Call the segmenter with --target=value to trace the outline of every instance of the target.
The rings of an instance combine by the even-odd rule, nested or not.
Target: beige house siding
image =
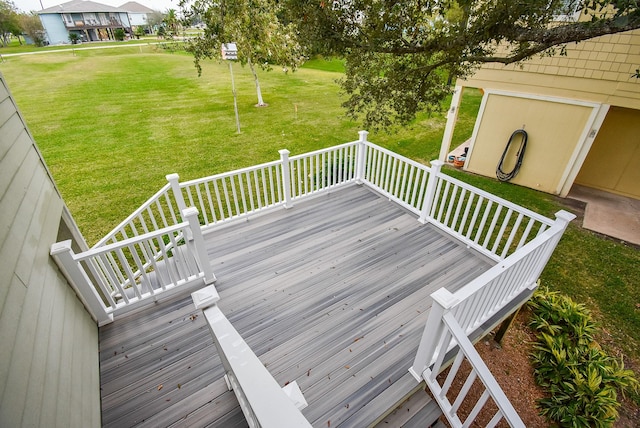
[[[575,181],[579,184],[623,195],[640,199],[640,111],[636,110],[613,107],[607,116]]]
[[[49,255],[50,245],[57,241],[60,222],[66,221],[66,229],[75,228],[34,142],[0,73],[0,344],[0,427],[36,426],[93,427],[100,426],[100,403],[98,347],[98,328]]]
[[[601,37],[577,44],[566,45],[566,55],[557,55],[550,57],[535,57],[520,64],[513,64],[506,66],[499,64],[485,64],[474,76],[460,83],[465,86],[500,89],[579,99],[636,109],[640,109],[640,80],[631,76],[640,66],[640,29],[625,33]]]

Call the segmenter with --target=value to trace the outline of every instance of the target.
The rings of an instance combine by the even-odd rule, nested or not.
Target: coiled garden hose
[[[498,164],[496,171],[496,175],[499,180],[505,182],[514,178],[517,174],[522,164],[526,148],[528,137],[527,132],[523,129],[518,129],[512,133]],[[504,172],[502,168],[503,167],[503,163],[512,143],[513,143],[517,136],[521,136],[521,141],[517,156],[517,161],[513,169],[509,172]]]

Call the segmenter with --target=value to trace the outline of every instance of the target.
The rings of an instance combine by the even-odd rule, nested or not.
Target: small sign
[[[222,44],[221,49],[222,59],[225,60],[237,60],[237,48],[236,43],[224,43],[226,44]]]

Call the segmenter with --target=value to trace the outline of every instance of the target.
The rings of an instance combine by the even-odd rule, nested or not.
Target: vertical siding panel
[[[16,179],[21,179],[23,180],[34,172],[38,159],[37,154],[30,144],[30,140],[27,133],[21,133],[18,138],[14,141],[1,161],[2,168],[0,170],[0,199],[4,197],[7,190],[13,184]],[[31,169],[24,171],[22,167],[25,161],[30,155],[33,165]]]
[[[4,398],[6,393],[10,393],[7,388],[12,352],[18,331],[18,327],[26,294],[26,288],[15,275],[9,283],[9,288],[6,300],[8,304],[0,316],[0,349],[0,426],[12,426],[12,424],[5,424],[5,421],[11,421],[15,419],[6,419],[12,416],[13,410],[4,405]]]
[[[58,369],[64,356],[62,344],[63,331],[62,330],[66,310],[65,303],[65,293],[57,292],[52,302],[53,307],[50,337],[47,353],[47,362],[44,383],[44,387],[45,393],[41,410],[41,422],[53,426],[56,418],[58,395],[57,393],[59,380]],[[54,287],[62,289],[65,284],[63,275],[56,270],[55,280],[52,284]]]
[[[10,420],[17,426],[21,426],[23,412],[29,403],[27,399],[27,388],[28,384],[25,380],[29,378],[32,363],[37,321],[37,312],[41,306],[42,284],[31,283],[27,290],[17,330],[16,338],[13,346],[10,367],[1,407],[8,409],[10,413]]]
[[[44,392],[47,364],[48,349],[51,341],[52,319],[53,308],[51,304],[46,304],[41,306],[38,315],[36,334],[37,339],[33,349],[33,356],[32,365],[27,388],[27,395],[29,398],[29,406],[25,407],[22,419],[24,426],[43,426],[47,424],[40,418],[42,411],[44,399]],[[53,302],[57,285],[55,272],[49,269],[45,278],[44,286],[42,292],[42,302]]]
[[[16,185],[12,187],[10,194],[0,200],[0,218],[10,222],[10,228],[4,230],[0,230],[0,242],[2,242],[0,249],[0,284],[5,283],[9,283],[10,276],[14,275],[16,265],[18,260],[19,252],[16,248],[24,239],[28,230],[29,222],[31,213],[34,208],[34,194],[37,199],[39,189],[45,177],[43,171],[39,169],[32,173],[31,179],[27,186],[25,183],[23,189],[17,180]],[[0,313],[4,312],[5,302],[5,298],[7,290],[4,287],[0,289]],[[17,205],[16,209],[6,208],[13,204]],[[28,169],[29,165],[23,169]],[[25,278],[20,278],[23,282]],[[29,286],[26,282],[24,286]]]
[[[58,369],[58,379],[57,404],[55,426],[62,427],[70,427],[70,413],[72,408],[77,412],[77,403],[71,402],[71,390],[73,387],[72,377],[73,373],[73,359],[74,355],[70,352],[73,348],[74,320],[76,313],[76,309],[75,305],[76,299],[68,293],[65,293],[64,316],[62,328],[62,340],[61,347],[63,352]]]
[[[2,160],[13,144],[16,141],[20,138],[28,138],[28,134],[22,125],[22,123],[18,114],[14,113],[9,119],[8,121],[4,122],[0,121],[0,135],[3,135],[0,139],[0,160]]]

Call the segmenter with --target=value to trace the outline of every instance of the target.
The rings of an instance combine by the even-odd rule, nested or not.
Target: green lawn
[[[186,180],[277,159],[279,149],[286,148],[297,154],[357,139],[358,124],[346,119],[342,110],[340,91],[335,81],[341,77],[342,62],[314,60],[296,72],[285,74],[278,67],[268,73],[260,72],[263,95],[269,107],[257,109],[253,80],[248,70],[234,64],[242,134],[236,135],[228,64],[204,62],[202,78],[197,76],[191,57],[183,53],[168,53],[155,47],[127,48],[11,57],[0,63],[0,67],[72,213],[89,243],[93,244],[164,184],[166,174],[176,172]],[[636,272],[640,259],[638,250],[596,235],[571,225],[542,277],[544,283],[590,305],[618,348],[640,362],[640,281]],[[372,141],[423,163],[437,158],[445,122],[443,114],[420,117],[410,126],[369,137]],[[548,216],[562,208],[562,200],[549,195],[483,177],[468,175],[456,170],[446,170],[473,184]],[[470,136],[481,96],[477,91],[465,92],[453,144],[460,143]]]

